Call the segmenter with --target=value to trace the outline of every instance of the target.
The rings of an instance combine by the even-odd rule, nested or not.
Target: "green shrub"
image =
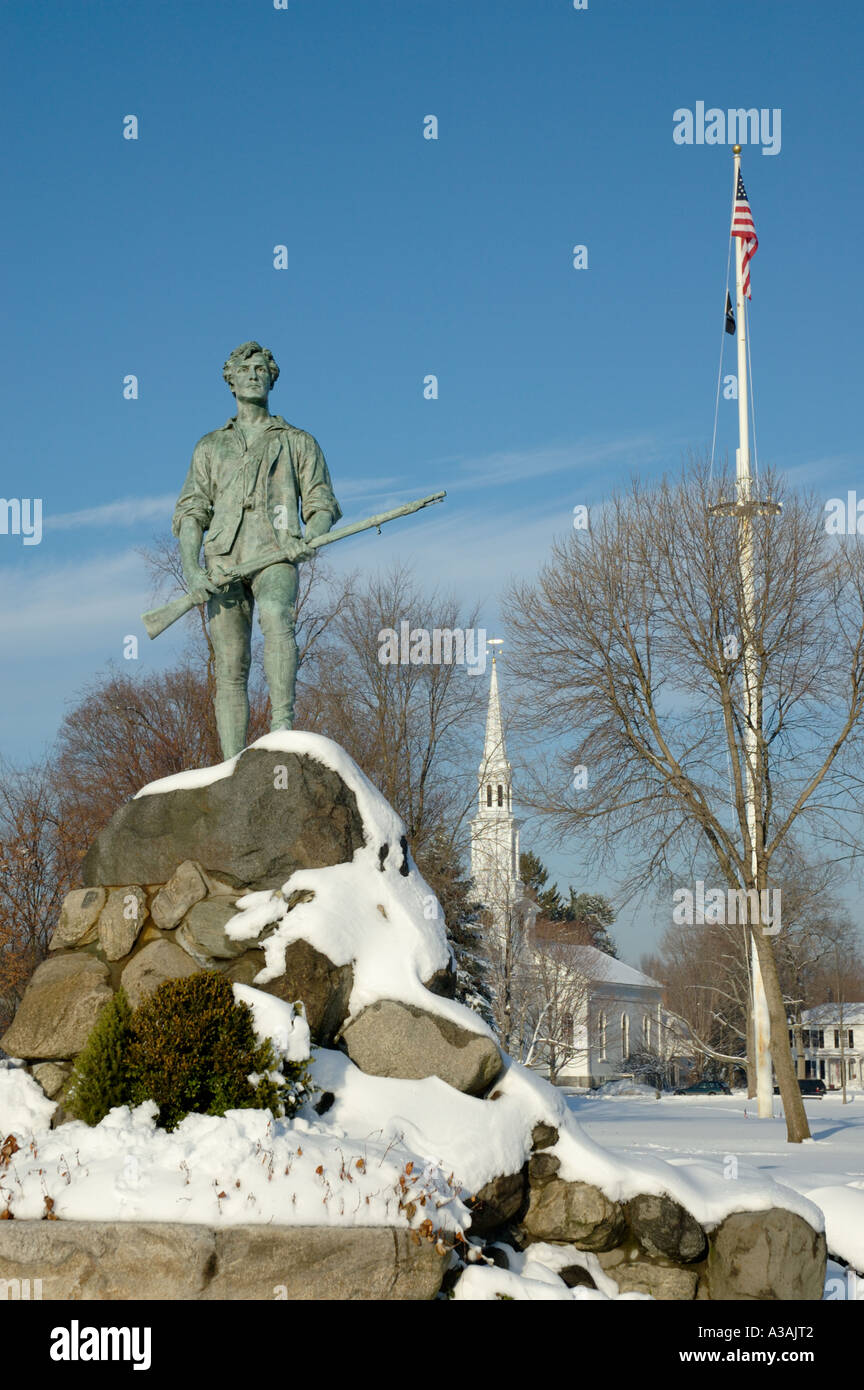
[[[183,979],[167,981],[135,1011],[129,1061],[132,1078],[131,1105],[152,1098],[159,1106],[159,1124],[170,1131],[190,1112],[219,1115],[236,1108],[270,1108],[275,1115],[283,1113],[277,1084],[270,1077],[278,1065],[271,1041],[257,1042],[250,1008],[235,1001],[231,984],[216,971],[205,971]],[[256,1085],[250,1084],[249,1074],[260,1074]]]
[[[79,1055],[68,1084],[64,1106],[74,1117],[90,1125],[97,1125],[113,1107],[127,1104],[131,1081],[128,1065],[132,1012],[125,993],[121,988],[103,1007],[83,1050]]]
[[[157,1124],[171,1131],[189,1112],[223,1116],[227,1110],[244,1108],[269,1109],[277,1116],[293,1113],[310,1092],[307,1064],[283,1062],[280,1067],[270,1039],[260,1042],[255,1036],[253,1014],[246,1004],[236,1002],[230,982],[216,971],[205,971],[186,978],[167,981],[132,1013],[121,990],[103,1010],[74,1071],[74,1115],[89,1124],[97,1124],[112,1106],[154,1100],[159,1108]]]

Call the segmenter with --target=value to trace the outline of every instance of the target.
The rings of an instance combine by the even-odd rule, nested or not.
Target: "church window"
[[[607,1043],[606,1022],[606,1017],[605,1013],[601,1012],[598,1017],[598,1037],[601,1060],[605,1060]]]
[[[621,1027],[622,1057],[625,1061],[630,1057],[630,1023],[628,1014],[624,1013],[621,1017]]]
[[[492,787],[490,783],[487,787],[487,806],[490,807],[492,806]]]
[[[498,784],[497,791],[497,802],[499,807],[503,806],[503,786],[500,784]]]

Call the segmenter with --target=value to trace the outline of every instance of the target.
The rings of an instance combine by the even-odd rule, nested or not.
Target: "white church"
[[[567,1028],[570,1060],[558,1079],[561,1084],[595,1087],[633,1074],[628,1064],[635,1053],[653,1052],[666,1057],[669,1047],[662,984],[589,945],[568,943],[564,924],[556,947],[572,955],[573,972],[585,985],[574,993],[579,1002]],[[520,821],[514,816],[512,767],[507,757],[500,699],[498,664],[493,654],[483,756],[478,769],[478,810],[471,824],[471,872],[477,895],[488,911],[490,931],[527,943],[526,949],[540,949],[550,939],[548,925],[541,938],[535,936],[536,905],[529,898],[519,875]]]

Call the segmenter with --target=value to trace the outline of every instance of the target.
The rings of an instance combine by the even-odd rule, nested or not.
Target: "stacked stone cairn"
[[[121,807],[93,844],[83,863],[83,884],[65,898],[45,961],[36,969],[2,1046],[11,1057],[22,1058],[47,1096],[60,1101],[52,1123],[65,1122],[62,1098],[71,1070],[105,1002],[122,986],[134,1008],[165,981],[215,968],[233,982],[252,985],[265,965],[265,935],[250,945],[225,933],[241,895],[266,890],[280,893],[295,870],[349,863],[367,839],[355,792],[335,769],[305,752],[279,753],[286,780],[274,787],[272,751],[253,746],[239,757],[229,775],[135,798]],[[569,1286],[597,1286],[592,1269],[612,1278],[621,1292],[640,1292],[661,1299],[820,1299],[827,1261],[824,1236],[800,1216],[783,1208],[733,1213],[709,1232],[670,1195],[640,1194],[625,1202],[610,1199],[595,1185],[561,1178],[555,1123],[535,1124],[525,1162],[519,1171],[500,1174],[473,1195],[470,1240],[483,1240],[487,1258],[506,1268],[509,1251],[537,1242],[561,1246],[560,1273]],[[257,987],[290,1002],[303,1000],[314,1045],[343,1050],[366,1074],[413,1079],[436,1075],[456,1090],[494,1106],[504,1059],[491,1037],[412,1004],[383,999],[350,1016],[353,965],[334,962],[308,940],[288,944],[283,974]],[[377,1297],[434,1297],[445,1280],[447,1260],[431,1256],[425,1275],[402,1286],[386,1278]],[[456,977],[445,943],[442,967],[424,982],[430,994],[453,998]],[[408,846],[401,840],[376,846],[379,863],[398,858],[400,874],[412,871]],[[250,1253],[274,1235],[244,1227],[242,1232],[216,1233],[216,1239],[245,1242]],[[182,1297],[243,1296],[239,1276],[232,1292],[208,1295],[201,1280]],[[333,1230],[305,1237],[311,1250],[333,1245]],[[287,912],[311,897],[307,890],[285,898]],[[332,1290],[333,1259],[328,1256],[326,1285]]]

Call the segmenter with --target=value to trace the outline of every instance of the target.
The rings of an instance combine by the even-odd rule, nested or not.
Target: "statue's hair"
[[[280,370],[271,352],[255,341],[247,341],[233,350],[225,362],[223,368],[223,377],[233,392],[233,371],[236,366],[245,361],[254,354],[261,353],[264,357],[267,364],[271,380],[271,387],[275,384],[280,374]]]

